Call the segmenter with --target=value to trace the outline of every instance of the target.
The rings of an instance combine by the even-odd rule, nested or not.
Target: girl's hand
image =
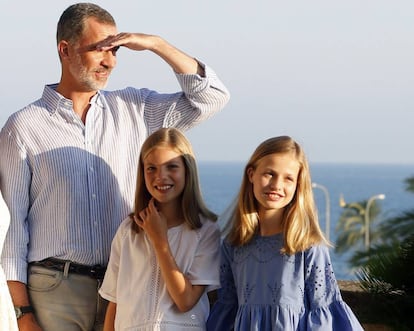
[[[168,230],[167,220],[163,214],[156,208],[154,199],[151,199],[147,207],[139,213],[139,218],[134,217],[136,222],[140,228],[144,230],[150,241],[154,249],[157,260],[160,267],[162,276],[166,284],[168,292],[178,308],[181,312],[185,312],[191,309],[199,300],[205,290],[205,285],[192,285],[191,281],[186,276],[178,266],[172,253],[169,245],[167,232]]]
[[[154,246],[159,244],[163,244],[168,243],[168,237],[167,232],[168,230],[167,221],[164,215],[160,212],[156,208],[154,199],[152,198],[149,203],[148,207],[143,210],[139,213],[139,219],[134,217],[135,221],[140,228],[144,230],[147,235]]]

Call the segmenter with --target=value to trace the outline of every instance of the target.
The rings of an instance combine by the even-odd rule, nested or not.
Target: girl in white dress
[[[6,280],[1,264],[0,265],[0,330],[9,331],[18,331],[15,312],[13,306],[10,295]],[[0,192],[0,256],[2,251],[4,240],[9,226],[10,220],[10,216],[9,211],[6,204],[3,199],[3,198]]]
[[[190,144],[181,132],[172,128],[164,128],[150,135],[142,146],[138,168],[134,212],[120,226],[113,240],[108,267],[100,292],[101,296],[109,301],[105,322],[104,330],[132,330],[137,331],[152,330],[205,330],[209,309],[209,301],[206,293],[219,287],[219,259],[220,231],[216,221],[216,215],[206,208],[201,195],[195,158]]]

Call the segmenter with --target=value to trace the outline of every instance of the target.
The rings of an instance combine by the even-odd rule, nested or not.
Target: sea
[[[341,197],[348,203],[366,201],[373,197],[383,194],[386,198],[382,199],[374,198],[376,203],[380,205],[381,211],[375,223],[400,215],[405,211],[414,210],[414,194],[406,190],[405,178],[414,177],[414,165],[378,164],[348,164],[326,163],[310,164],[312,180],[314,184],[314,194],[322,230],[326,231],[326,222],[328,218],[329,228],[329,239],[335,245],[337,236],[336,225],[343,210],[339,203]],[[223,214],[235,198],[240,187],[242,175],[245,164],[241,162],[198,161],[198,166],[201,188],[204,199],[208,207],[218,214]],[[356,272],[351,267],[348,261],[352,253],[336,254],[334,248],[330,248],[330,254],[336,278],[340,280],[357,280]]]

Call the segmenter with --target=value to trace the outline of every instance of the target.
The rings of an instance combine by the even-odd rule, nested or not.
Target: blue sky
[[[199,160],[245,161],[260,142],[268,137],[285,134],[293,136],[304,148],[311,162],[383,163],[414,164],[414,2],[395,0],[300,1],[260,0],[256,2],[241,0],[110,1],[95,1],[111,12],[115,18],[120,31],[151,33],[160,35],[181,49],[213,67],[231,91],[232,98],[225,110],[206,122],[188,132]],[[9,115],[41,96],[44,84],[56,82],[60,79],[60,68],[55,45],[56,23],[61,13],[73,1],[28,1],[2,0],[0,4],[0,25],[2,33],[2,52],[0,64],[0,125],[3,125]],[[176,91],[178,85],[169,67],[158,57],[148,52],[139,53],[123,49],[118,54],[118,65],[110,79],[108,89],[118,89],[126,86],[147,87],[165,92]]]

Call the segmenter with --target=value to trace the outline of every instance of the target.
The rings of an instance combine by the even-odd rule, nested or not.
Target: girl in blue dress
[[[207,330],[265,331],[276,330],[363,330],[355,315],[343,300],[334,274],[329,254],[329,245],[320,228],[313,196],[309,166],[302,148],[289,136],[281,136],[268,139],[259,145],[245,167],[243,178],[235,207],[230,211],[221,250],[220,280],[222,286],[218,293],[218,300],[214,305],[207,324]]]

